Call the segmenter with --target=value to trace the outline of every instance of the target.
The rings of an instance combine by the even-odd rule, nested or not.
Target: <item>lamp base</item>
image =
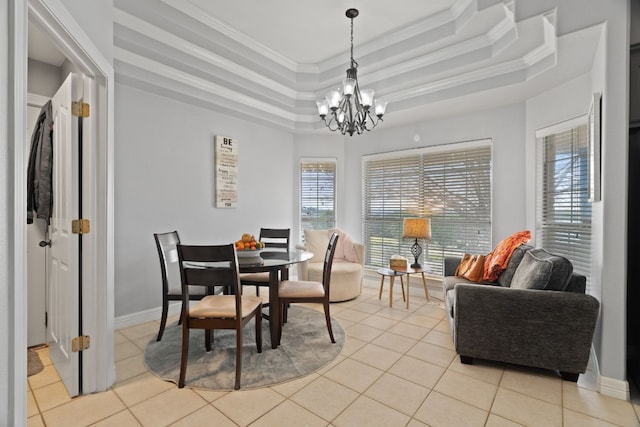
[[[411,268],[417,269],[421,269],[422,267],[418,261],[420,256],[422,252],[422,249],[418,243],[417,238],[416,238],[414,244],[411,249],[412,254],[414,257],[414,262],[411,266]]]

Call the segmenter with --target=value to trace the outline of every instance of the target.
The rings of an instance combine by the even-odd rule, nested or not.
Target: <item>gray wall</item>
[[[109,63],[113,63],[113,0],[86,1],[70,0],[61,0],[62,3],[74,18],[82,30],[90,37],[92,41],[105,57]]]
[[[52,97],[56,92],[64,80],[64,79],[61,75],[62,72],[60,67],[55,66],[31,59],[28,59],[28,82],[27,87],[29,93],[35,94],[48,97]]]
[[[290,227],[294,222],[291,192],[295,185],[294,173],[293,136],[289,133],[272,129],[139,90],[123,84],[116,84],[115,125],[115,317],[158,307],[161,303],[160,271],[153,233],[178,230],[182,241],[190,244],[231,243],[246,232],[258,235],[260,227]],[[214,135],[228,136],[237,140],[239,161],[238,206],[232,210],[215,208],[214,189]]]
[[[339,223],[361,240],[362,172],[361,156],[368,154],[491,138],[493,145],[493,160],[492,229],[493,241],[497,242],[508,235],[525,227],[525,200],[523,191],[525,180],[524,170],[525,154],[523,141],[525,117],[524,103],[456,117],[451,117],[404,126],[391,128],[379,127],[374,131],[356,138],[346,138],[345,143],[344,193],[345,197],[345,207],[339,215]],[[415,135],[419,135],[419,141],[415,141]]]
[[[16,339],[14,331],[17,326],[15,321],[17,314],[14,309],[16,305],[13,289],[9,284],[14,282],[16,278],[14,274],[15,269],[11,246],[15,236],[13,210],[13,148],[9,143],[11,128],[11,118],[9,113],[13,107],[9,95],[11,84],[8,66],[1,66],[0,71],[0,175],[0,243],[0,277],[0,312],[2,316],[0,323],[0,348],[5,349],[0,354],[0,375],[4,380],[0,382],[0,425],[9,425],[15,422],[14,416],[18,417],[26,415],[26,409],[24,405],[18,410],[22,413],[16,413],[13,396],[16,391],[15,383],[24,372],[15,372],[19,367],[26,368],[15,361],[13,357],[13,350]],[[0,31],[0,63],[9,65],[9,31]],[[10,27],[9,13],[9,2],[1,2],[0,7],[0,27],[6,29]],[[16,389],[23,392],[27,389],[23,386]]]

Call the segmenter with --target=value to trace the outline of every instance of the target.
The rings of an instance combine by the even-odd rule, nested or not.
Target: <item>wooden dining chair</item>
[[[290,238],[290,229],[261,228],[259,238],[258,240],[266,244],[264,251],[273,251],[288,252],[289,250]],[[256,286],[256,295],[259,296],[260,292],[260,287],[269,287],[269,272],[262,272],[260,273],[242,273],[240,276],[242,286]]]
[[[204,329],[206,350],[210,352],[214,329],[234,329],[236,333],[236,359],[235,390],[239,389],[241,382],[242,351],[243,345],[243,328],[251,319],[255,319],[255,331],[257,351],[262,353],[261,301],[259,297],[242,295],[239,278],[238,263],[234,245],[202,246],[188,246],[179,244],[177,248],[181,275],[183,298],[182,315],[182,351],[178,387],[184,387],[188,359],[189,335],[191,329]],[[226,288],[224,295],[208,295],[189,308],[189,292],[191,286],[202,286],[209,287],[214,285]]]
[[[162,283],[162,311],[159,331],[157,337],[157,341],[161,341],[166,325],[168,313],[169,301],[182,301],[182,294],[180,272],[178,261],[177,246],[181,242],[177,231],[172,231],[163,233],[155,233],[154,236],[160,262]],[[190,288],[189,300],[193,301],[201,299],[206,293],[206,289],[202,287]]]
[[[287,320],[287,313],[289,304],[294,303],[319,303],[323,304],[326,323],[330,338],[332,343],[335,343],[331,324],[330,311],[330,289],[331,269],[338,239],[338,234],[334,233],[330,238],[324,259],[322,282],[310,281],[286,280],[279,282],[278,294],[280,306],[280,326],[279,330],[280,335],[284,324]]]

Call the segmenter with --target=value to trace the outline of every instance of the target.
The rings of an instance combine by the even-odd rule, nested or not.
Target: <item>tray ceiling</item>
[[[207,108],[295,132],[311,132],[324,128],[316,114],[315,101],[329,89],[340,86],[348,64],[349,48],[349,21],[343,14],[348,7],[357,7],[361,13],[354,21],[354,56],[359,65],[360,86],[376,89],[376,97],[390,101],[383,126],[392,126],[449,114],[459,114],[481,108],[518,102],[591,70],[603,24],[558,33],[559,10],[535,10],[527,3],[526,14],[518,14],[516,8],[524,3],[519,0],[404,0],[401,7],[387,0],[363,0],[322,2],[302,2],[298,0],[274,0],[267,2],[243,0],[114,0],[114,64],[117,81]]]

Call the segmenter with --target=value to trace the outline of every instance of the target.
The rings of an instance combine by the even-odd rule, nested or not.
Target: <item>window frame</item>
[[[298,187],[299,185],[299,199],[298,220],[300,232],[303,238],[304,234],[304,230],[309,228],[304,226],[302,211],[304,206],[303,199],[304,195],[303,186],[303,178],[304,164],[333,164],[333,226],[322,227],[322,229],[327,228],[335,228],[337,223],[338,201],[338,190],[337,186],[338,176],[338,159],[334,157],[301,157],[299,160]]]
[[[484,253],[491,251],[492,207],[491,209],[493,185],[492,179],[493,167],[493,146],[491,138],[460,142],[389,152],[366,155],[362,157],[362,236],[366,246],[365,263],[370,269],[388,265],[388,257],[397,254],[403,255],[413,262],[413,257],[410,252],[411,242],[401,238],[402,232],[402,219],[406,217],[431,217],[432,237],[430,242],[419,242],[424,250],[420,260],[423,265],[430,265],[431,274],[437,275],[442,274],[444,256],[462,256],[465,252]],[[429,156],[444,157],[451,153],[458,154],[477,149],[488,149],[488,158],[487,201],[489,205],[484,222],[487,228],[485,241],[478,247],[469,244],[470,240],[465,241],[465,246],[457,249],[450,247],[454,240],[449,241],[442,238],[443,233],[448,232],[452,234],[459,232],[460,227],[454,227],[447,230],[439,230],[439,215],[431,215],[426,211],[428,197],[432,196],[425,188],[425,169]],[[370,189],[368,180],[372,180],[376,177],[370,177],[371,162],[398,161],[398,168],[404,167],[402,158],[407,164],[404,176],[411,176],[417,172],[420,175],[409,184],[419,189],[418,202],[403,204],[404,200],[390,202],[390,211],[395,209],[398,213],[394,215],[390,214],[388,219],[381,219],[369,214],[368,210],[372,209],[371,192],[376,190]],[[373,237],[374,229],[378,229],[376,237],[384,242],[380,245],[372,245],[369,240]],[[478,155],[470,156],[466,161],[477,160]],[[372,252],[372,246],[380,246],[374,255]],[[435,247],[438,238],[441,243],[436,252]],[[410,160],[419,162],[417,166],[409,164]],[[378,209],[387,209],[385,205]],[[379,200],[386,197],[386,192]],[[373,224],[376,220],[381,224]],[[380,203],[386,204],[386,200]]]
[[[536,162],[535,225],[537,246],[567,258],[572,262],[575,272],[587,276],[587,293],[590,288],[591,278],[590,266],[592,257],[592,221],[593,215],[592,204],[589,200],[589,140],[588,115],[583,115],[536,131]],[[545,147],[547,139],[553,136],[559,137],[569,131],[576,132],[570,138],[578,138],[578,141],[571,140],[571,162],[576,164],[571,170],[571,182],[578,190],[571,193],[571,207],[568,215],[564,206],[565,213],[559,212],[552,214],[557,220],[553,221],[543,218],[551,207],[545,200],[550,194],[545,194],[545,190],[550,185],[549,180],[555,178],[544,175],[547,161],[545,153],[550,150]],[[564,235],[563,241],[555,241],[549,243],[552,234]],[[573,173],[575,167],[580,171],[580,175],[574,178]],[[588,222],[584,221],[588,215]]]

